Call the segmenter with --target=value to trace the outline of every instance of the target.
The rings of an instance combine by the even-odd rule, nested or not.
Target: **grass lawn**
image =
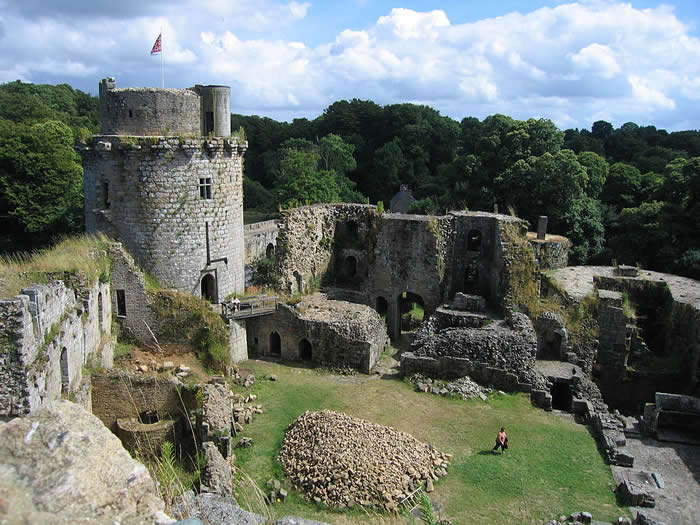
[[[604,462],[586,428],[565,417],[534,409],[525,395],[492,395],[487,401],[451,399],[415,392],[411,386],[399,380],[367,376],[342,377],[298,367],[288,367],[261,361],[250,361],[242,366],[252,371],[258,380],[252,390],[265,410],[243,432],[254,440],[253,447],[235,450],[241,473],[237,488],[239,504],[251,511],[276,517],[288,515],[335,523],[404,523],[406,519],[362,511],[340,512],[307,502],[292,490],[286,503],[266,509],[243,478],[253,479],[262,490],[267,479],[276,478],[288,486],[277,458],[287,425],[306,410],[331,409],[400,430],[455,456],[446,476],[436,483],[431,498],[440,508],[439,517],[452,519],[461,524],[489,524],[512,523],[535,524],[576,511],[590,511],[595,519],[610,522],[620,516],[629,516],[628,509],[616,506],[610,469]],[[505,455],[491,453],[496,432],[502,426],[506,427],[511,447]],[[279,380],[273,382],[261,378],[274,373]]]

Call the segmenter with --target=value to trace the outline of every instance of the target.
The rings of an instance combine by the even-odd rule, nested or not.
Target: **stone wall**
[[[316,294],[291,307],[281,303],[274,314],[253,318],[246,320],[249,353],[261,356],[270,356],[292,361],[307,361],[311,363],[349,366],[366,373],[370,371],[388,341],[384,322],[374,310],[366,306],[339,301],[327,300],[323,294]],[[303,353],[306,347],[308,354]]]
[[[375,307],[381,304],[386,311],[390,337],[395,338],[400,334],[400,307],[403,293],[418,295],[427,315],[458,292],[481,294],[497,309],[502,309],[505,295],[505,262],[510,246],[502,240],[504,224],[515,224],[525,238],[525,222],[510,216],[478,212],[456,212],[440,217],[394,214],[379,215],[373,206],[343,204],[306,206],[285,212],[282,217],[278,242],[278,257],[282,288],[290,293],[308,289],[310,282],[329,282],[361,292],[363,303]]]
[[[51,400],[60,399],[62,395],[73,396],[82,388],[82,368],[88,364],[111,368],[113,348],[109,336],[111,332],[111,303],[109,285],[97,281],[91,284],[84,283],[76,276],[66,275],[65,281],[56,280],[46,284],[36,284],[23,289],[15,298],[0,300],[0,416],[12,416],[29,413]]]
[[[537,239],[537,232],[527,232],[528,240],[533,248],[538,265],[540,271],[563,268],[568,265],[568,253],[572,246],[571,241],[566,237],[555,235],[546,235],[546,239]]]
[[[142,267],[153,274],[162,284],[190,294],[208,296],[217,302],[234,293],[240,293],[244,290],[242,191],[242,156],[248,144],[234,139],[211,139],[135,138],[96,136],[90,145],[82,148],[84,176],[86,232],[91,233],[103,232],[121,241]],[[207,252],[207,223],[209,239],[209,259]]]
[[[160,342],[188,342],[181,330],[173,329],[174,325],[183,322],[177,315],[163,315],[154,303],[160,299],[169,302],[174,292],[161,290],[147,291],[144,274],[119,243],[114,243],[110,251],[112,259],[112,310],[124,336],[144,345],[154,344],[154,337]],[[229,334],[229,356],[232,364],[247,360],[247,350],[245,321],[230,321],[227,327]],[[121,310],[117,303],[121,294],[122,300]]]
[[[102,79],[99,86],[101,130],[103,135],[165,136],[172,135],[214,136],[225,137],[230,136],[230,88],[226,86],[197,86],[186,89],[138,88],[116,88],[116,80],[110,77]]]
[[[279,231],[279,221],[273,220],[249,224],[244,226],[244,234],[245,254],[244,258],[245,268],[245,282],[246,288],[253,284],[253,280],[255,268],[255,263],[263,257],[274,257],[276,252],[277,238]]]
[[[142,412],[155,410],[160,418],[175,420],[185,417],[197,407],[195,397],[189,390],[182,388],[182,384],[171,376],[133,375],[121,372],[97,373],[92,375],[92,400],[93,412],[111,432],[117,433],[117,420],[124,418],[138,418]]]
[[[279,229],[279,221],[275,220],[271,220],[250,224],[244,225],[245,252],[245,256],[244,260],[246,265],[249,265],[263,257],[275,255],[276,246]]]

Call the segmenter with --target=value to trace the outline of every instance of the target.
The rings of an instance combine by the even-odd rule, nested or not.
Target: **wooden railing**
[[[234,319],[247,318],[271,313],[277,310],[279,300],[279,296],[253,296],[251,297],[246,297],[237,304],[232,301],[221,303],[222,315],[225,319]]]

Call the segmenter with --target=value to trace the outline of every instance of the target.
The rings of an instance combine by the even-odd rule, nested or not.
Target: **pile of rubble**
[[[436,380],[423,376],[422,374],[416,373],[411,376],[409,381],[416,386],[417,391],[432,393],[432,394],[445,396],[450,395],[459,395],[464,399],[479,398],[486,401],[486,394],[491,392],[492,388],[484,387],[473,381],[467,376],[462,377],[450,382],[442,380]]]
[[[447,475],[447,467],[453,456],[438,451],[407,434],[393,429],[339,413],[325,410],[318,412],[305,412],[288,427],[279,457],[287,476],[295,487],[311,501],[341,508],[358,505],[375,507],[391,511],[398,511],[400,503],[425,482],[427,491],[433,490],[433,481]]]

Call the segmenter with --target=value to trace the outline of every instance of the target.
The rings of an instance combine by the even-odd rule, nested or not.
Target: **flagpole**
[[[162,28],[161,26],[161,54],[160,52],[161,58],[161,73],[162,87],[164,90],[164,76],[163,57],[164,51],[162,33],[163,35]]]

